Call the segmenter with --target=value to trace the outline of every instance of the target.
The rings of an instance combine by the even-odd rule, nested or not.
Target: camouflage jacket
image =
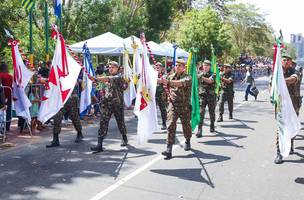
[[[170,75],[167,78],[169,82],[169,91],[170,89],[169,96],[169,101],[175,105],[190,105],[191,95],[191,87],[192,83],[191,80],[191,76],[190,76],[185,73],[182,74],[178,76],[176,75],[178,74],[174,73]],[[183,87],[174,87],[170,85],[170,81],[172,81],[173,80],[179,80],[183,81]]]
[[[290,96],[291,98],[293,102],[295,98],[300,96],[299,92],[301,91],[297,89],[298,80],[299,76],[298,75],[298,70],[297,72],[294,68],[290,68],[292,69],[288,69],[285,73],[284,71],[284,77],[285,79],[290,77],[293,76],[297,78],[297,82],[293,84],[287,85],[287,86],[289,93]]]
[[[116,74],[118,75],[110,76],[109,77],[109,82],[105,84],[103,96],[102,94],[101,98],[101,102],[110,102],[116,104],[123,104],[123,95],[125,88],[126,90],[127,85],[122,75],[120,74]]]
[[[155,96],[157,101],[166,101],[166,93],[165,88],[163,84],[159,84],[158,82],[156,89],[156,93]],[[158,79],[159,78],[163,78],[161,77],[165,78],[165,76],[163,75],[159,75]]]
[[[223,92],[226,93],[234,93],[234,76],[232,72],[230,72],[226,74],[225,73],[221,75],[223,78],[232,80],[232,82],[228,84],[222,81],[221,82],[221,87]]]
[[[199,96],[212,96],[212,98],[215,94],[215,85],[216,87],[215,81],[216,75],[211,72],[200,72],[197,77],[198,79],[198,84]],[[211,84],[207,83],[202,80],[202,77],[209,78],[213,80],[213,83]]]

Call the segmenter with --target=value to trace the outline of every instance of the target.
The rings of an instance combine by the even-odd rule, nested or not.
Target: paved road
[[[178,128],[177,143],[174,147],[174,158],[166,162],[159,153],[165,148],[166,134],[162,132],[156,132],[146,145],[137,145],[135,140],[136,126],[136,119],[132,116],[127,119],[127,125],[130,141],[128,148],[120,147],[120,136],[113,119],[110,125],[109,134],[105,141],[105,152],[97,154],[91,154],[89,147],[96,142],[98,122],[85,129],[85,141],[79,145],[74,143],[75,132],[68,132],[61,135],[61,147],[53,149],[46,149],[45,146],[50,138],[42,139],[37,142],[20,147],[0,152],[0,200],[24,199],[39,200],[45,199],[50,200],[96,200],[100,199],[117,200],[125,199],[140,200],[168,200],[185,199],[189,200],[208,199],[216,200],[227,199],[241,200],[248,199],[252,200],[269,199],[281,200],[286,199],[304,199],[304,139],[303,131],[296,141],[296,154],[288,157],[282,166],[273,164],[275,153],[275,125],[273,108],[269,102],[269,96],[267,90],[267,78],[262,78],[257,81],[261,94],[256,102],[252,98],[247,102],[242,102],[244,88],[237,86],[236,91],[234,120],[228,120],[227,112],[224,116],[224,122],[216,124],[216,133],[209,133],[209,128],[204,129],[204,138],[192,138],[192,151],[186,152],[182,149],[183,141],[180,124]],[[299,117],[303,120],[303,111]]]

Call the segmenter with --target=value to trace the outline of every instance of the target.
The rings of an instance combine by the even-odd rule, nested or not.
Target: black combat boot
[[[97,152],[102,152],[103,150],[103,146],[102,148],[103,144],[102,145],[103,141],[103,138],[99,136],[98,138],[98,142],[96,146],[89,148],[92,150],[90,151]]]
[[[162,125],[161,130],[166,130],[167,128],[165,121]]]
[[[233,119],[233,114],[231,112],[229,115],[229,119]]]
[[[214,123],[211,123],[210,126],[210,132],[215,132],[215,128]]]
[[[127,146],[128,142],[127,136],[125,135],[123,135],[123,138],[121,142],[121,146],[124,147],[122,146]]]
[[[275,164],[282,164],[283,163],[283,159],[280,153],[277,153],[277,155],[274,161]]]
[[[172,158],[172,144],[167,144],[167,150],[162,152],[161,154],[165,156],[167,156],[163,159],[168,160]]]
[[[217,122],[223,122],[223,116],[224,115],[220,114],[218,119]]]
[[[200,125],[198,128],[198,132],[196,133],[196,137],[199,138],[203,137],[202,136],[202,127]]]
[[[191,146],[190,139],[187,139],[185,142],[184,150],[187,151],[191,150]]]
[[[46,149],[47,148],[57,147],[60,146],[59,139],[59,138],[58,134],[53,134],[53,141],[48,145],[46,145]]]
[[[79,143],[82,142],[83,137],[82,132],[78,132],[75,140],[75,143]]]

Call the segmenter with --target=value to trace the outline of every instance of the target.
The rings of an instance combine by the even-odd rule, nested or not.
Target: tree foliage
[[[229,24],[232,30],[231,35],[231,41],[234,45],[234,47],[238,52],[243,53],[247,53],[259,55],[266,55],[270,53],[266,50],[270,49],[273,41],[272,34],[272,30],[268,24],[266,23],[264,15],[260,11],[260,10],[253,5],[247,4],[240,4],[232,4],[227,6],[230,12],[226,19],[226,23]]]
[[[181,25],[177,33],[177,42],[184,48],[188,49],[192,47],[199,49],[199,55],[203,58],[211,59],[211,46],[215,47],[215,53],[220,56],[226,51],[230,49],[230,44],[228,43],[229,37],[227,33],[227,28],[221,21],[218,13],[214,11],[211,7],[207,7],[201,10],[192,10],[187,13],[181,23]]]

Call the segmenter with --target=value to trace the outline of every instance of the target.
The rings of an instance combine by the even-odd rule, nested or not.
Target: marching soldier
[[[191,118],[191,106],[190,102],[191,94],[191,77],[185,73],[185,62],[182,60],[178,60],[176,65],[175,72],[170,75],[167,79],[162,79],[161,83],[162,83],[166,86],[168,86],[170,91],[169,95],[168,118],[168,131],[167,146],[167,150],[161,153],[165,156],[165,159],[172,159],[172,147],[175,141],[177,119],[180,118],[182,124],[183,132],[184,136],[186,140],[184,148],[185,151],[189,151],[191,148],[190,141],[192,134],[190,122]]]
[[[202,71],[198,75],[199,90],[200,108],[200,119],[201,119],[200,123],[198,127],[198,132],[195,136],[199,138],[202,137],[202,130],[206,109],[207,104],[208,106],[209,113],[210,119],[210,132],[214,132],[215,112],[216,103],[215,84],[215,76],[217,76],[210,71],[211,66],[211,62],[209,60],[205,60],[203,63],[203,67]]]
[[[158,83],[157,85],[156,92],[156,101],[159,107],[161,114],[162,121],[162,125],[161,130],[166,130],[167,110],[166,111],[167,103],[167,98],[164,86],[162,83]],[[163,78],[165,70],[162,64],[158,62],[157,64],[156,62],[156,69],[158,72],[158,79],[160,80]]]
[[[101,110],[100,127],[98,133],[98,141],[97,146],[91,147],[91,150],[95,152],[99,152],[103,151],[103,141],[107,134],[108,130],[109,122],[111,118],[112,114],[114,114],[119,130],[122,136],[121,146],[126,146],[128,142],[127,137],[127,132],[125,124],[124,115],[124,108],[123,93],[126,88],[126,84],[123,77],[118,73],[119,69],[118,63],[114,61],[111,61],[108,68],[109,72],[109,76],[96,77],[97,81],[101,81],[101,82],[105,83],[104,95],[102,95],[100,100],[101,102]]]
[[[292,101],[293,106],[297,115],[299,114],[298,111],[299,111],[297,89],[297,84],[299,76],[298,75],[297,71],[292,66],[292,59],[290,55],[286,54],[282,56],[282,64],[284,75],[285,80],[288,90],[290,96]],[[282,155],[280,154],[279,143],[279,136],[277,131],[276,145],[277,149],[277,155],[274,161],[275,164],[279,164],[283,163]],[[291,139],[291,147],[290,154],[293,154],[294,152],[294,139]]]
[[[217,121],[218,122],[222,122],[223,120],[224,107],[224,103],[227,101],[228,102],[229,118],[229,119],[233,119],[233,107],[234,89],[234,76],[232,72],[231,71],[231,65],[229,64],[225,64],[223,67],[223,74],[221,74],[221,85],[222,91],[220,96],[219,113],[219,117]]]
[[[82,126],[80,121],[79,108],[79,100],[76,89],[74,89],[74,90],[67,102],[66,102],[64,106],[53,118],[54,122],[53,133],[53,140],[50,145],[46,145],[46,148],[48,148],[60,146],[59,137],[60,131],[61,133],[62,119],[64,115],[65,114],[69,114],[68,115],[71,119],[74,126],[77,132],[77,136],[75,142],[77,143],[82,142],[83,137],[82,132]]]

